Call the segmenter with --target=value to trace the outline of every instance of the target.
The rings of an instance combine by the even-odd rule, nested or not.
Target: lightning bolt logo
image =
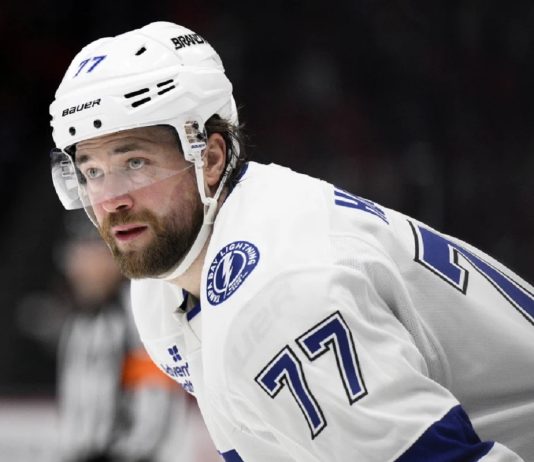
[[[210,266],[207,274],[206,293],[207,301],[213,306],[221,304],[235,292],[236,292],[257,265],[260,257],[258,249],[254,244],[246,241],[236,241],[226,245],[217,253]]]
[[[231,281],[230,280],[232,274],[233,266],[232,264],[233,260],[234,254],[230,253],[226,255],[225,255],[222,262],[223,267],[222,271],[224,280],[225,295],[226,294]]]

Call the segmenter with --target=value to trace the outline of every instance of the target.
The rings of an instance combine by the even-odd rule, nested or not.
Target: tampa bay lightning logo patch
[[[211,305],[217,305],[223,302],[231,296],[241,285],[254,269],[258,263],[260,255],[258,249],[254,244],[244,241],[235,241],[222,248],[217,254],[210,266],[208,272],[206,290],[207,299]]]

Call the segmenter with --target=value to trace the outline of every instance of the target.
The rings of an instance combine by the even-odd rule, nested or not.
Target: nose
[[[129,192],[132,187],[127,176],[117,172],[110,171],[105,177],[103,181],[92,188],[89,192],[90,203],[96,204],[100,204],[103,210],[109,213],[131,209],[133,205],[133,199]]]
[[[128,210],[133,207],[133,201],[132,197],[128,194],[123,194],[119,196],[104,200],[101,204],[102,208],[108,213],[111,213],[119,211]]]

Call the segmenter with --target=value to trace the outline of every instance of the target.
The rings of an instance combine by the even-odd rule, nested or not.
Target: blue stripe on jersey
[[[421,436],[396,462],[475,462],[479,460],[489,452],[493,446],[494,442],[481,442],[464,410],[459,405],[454,407],[441,419],[428,428]]]
[[[201,307],[200,303],[197,303],[193,308],[186,313],[186,317],[188,321],[191,321],[196,315],[200,313],[201,309]]]
[[[235,184],[231,184],[230,187],[230,189],[228,193],[229,194],[232,192],[235,186],[239,182],[240,182],[248,169],[249,165],[249,163],[248,162],[243,165],[238,173],[235,178]]]
[[[244,462],[243,460],[235,450],[231,450],[224,453],[220,453],[226,462]]]
[[[237,181],[240,181],[243,177],[248,169],[249,165],[249,164],[247,161],[241,168],[241,169],[237,175],[236,178]]]
[[[200,313],[201,309],[200,302],[193,306],[193,308],[188,311],[187,310],[186,317],[188,321],[189,321],[195,317],[196,315]],[[183,297],[183,301],[180,306],[179,309],[183,311],[186,311],[186,309],[190,295],[188,292],[183,289],[182,288]]]
[[[334,189],[335,200],[335,204],[340,206],[362,210],[362,211],[373,214],[388,224],[389,223],[383,210],[370,200],[359,197],[338,189]]]

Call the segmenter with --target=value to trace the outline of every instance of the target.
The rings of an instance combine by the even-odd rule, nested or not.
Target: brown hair
[[[226,167],[232,159],[235,163],[234,167],[227,178],[226,183],[230,190],[236,185],[241,174],[241,170],[248,160],[245,143],[246,139],[243,129],[243,125],[235,125],[229,121],[222,118],[216,114],[206,121],[205,126],[208,138],[213,133],[219,133],[225,141],[227,150],[226,155]]]

